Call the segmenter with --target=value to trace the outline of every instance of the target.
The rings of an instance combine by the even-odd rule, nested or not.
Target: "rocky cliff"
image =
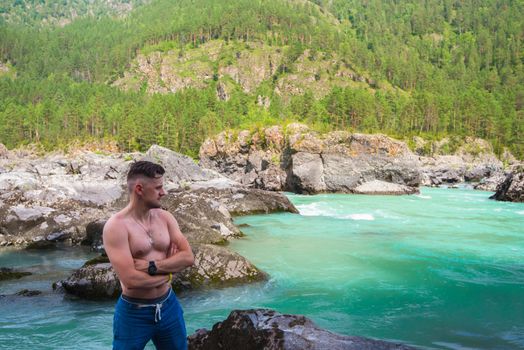
[[[291,48],[274,46],[255,41],[242,43],[228,42],[221,40],[211,40],[197,48],[185,48],[173,47],[163,51],[157,50],[140,54],[121,78],[115,80],[114,85],[123,89],[136,91],[143,89],[150,93],[171,93],[188,88],[202,89],[212,85],[216,87],[217,97],[222,100],[228,100],[231,93],[236,89],[249,93],[253,93],[266,83],[271,83],[274,93],[287,101],[290,96],[303,94],[309,90],[317,98],[323,97],[331,91],[333,87],[349,87],[373,89],[377,88],[377,83],[363,74],[358,73],[337,54],[310,50],[306,50],[291,58],[286,52]],[[271,102],[268,96],[261,94],[259,98],[259,104],[268,107]]]
[[[464,182],[470,182],[478,189],[494,191],[497,185],[503,181],[506,175],[502,161],[494,154],[492,146],[485,140],[468,137],[461,141],[446,139],[431,142],[415,137],[412,145],[413,151],[405,143],[383,135],[352,134],[343,130],[320,134],[302,124],[294,123],[284,128],[279,126],[267,127],[256,131],[224,132],[203,142],[200,151],[201,164],[248,186],[277,191],[285,190],[300,193],[336,192],[372,194],[406,194],[418,192],[418,185],[431,186],[451,186]],[[508,165],[517,161],[509,154],[503,159]]]
[[[279,126],[269,127],[253,134],[246,130],[238,133],[224,132],[205,141],[200,150],[200,159],[202,166],[210,168],[246,185],[276,191],[285,190],[300,193],[338,192],[353,193],[415,193],[420,182],[419,159],[408,148],[405,143],[380,135],[351,134],[347,132],[333,132],[323,135],[318,134],[302,124],[289,124],[285,131]]]

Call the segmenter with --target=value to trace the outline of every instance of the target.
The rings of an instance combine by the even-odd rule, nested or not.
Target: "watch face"
[[[157,271],[157,268],[154,262],[155,261],[151,261],[150,263],[149,261],[148,274],[151,275],[155,275]]]

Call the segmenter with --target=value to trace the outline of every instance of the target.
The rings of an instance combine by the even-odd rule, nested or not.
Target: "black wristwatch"
[[[152,276],[156,275],[157,271],[157,267],[154,261],[149,261],[148,272],[148,274]]]

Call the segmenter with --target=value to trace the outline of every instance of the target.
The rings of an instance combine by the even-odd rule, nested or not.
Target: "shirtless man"
[[[157,349],[187,349],[185,324],[182,310],[174,293],[171,288],[172,274],[181,271],[194,263],[194,257],[188,242],[181,232],[175,218],[168,212],[161,209],[160,199],[165,195],[162,177],[165,171],[161,166],[147,161],[140,161],[131,165],[127,178],[130,199],[128,205],[109,219],[105,225],[103,235],[104,247],[112,265],[118,276],[122,287],[122,294],[116,305],[113,323],[113,349],[143,349],[148,341],[152,340]]]

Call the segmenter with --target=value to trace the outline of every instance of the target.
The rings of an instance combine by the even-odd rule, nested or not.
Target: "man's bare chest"
[[[168,249],[170,244],[170,239],[167,227],[157,224],[151,226],[151,229],[147,231],[136,225],[132,225],[128,228],[129,238],[129,245],[133,258],[142,259],[151,257],[152,254],[156,255],[161,252],[164,256]]]

